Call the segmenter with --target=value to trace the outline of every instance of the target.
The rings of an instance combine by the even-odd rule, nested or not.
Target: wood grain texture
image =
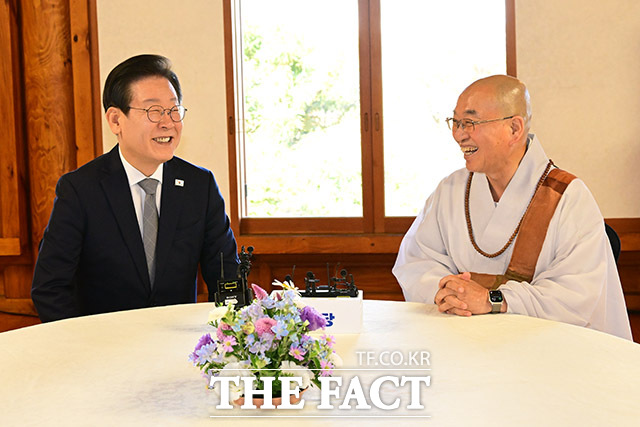
[[[73,102],[75,126],[75,142],[77,150],[76,166],[78,167],[95,158],[94,141],[95,136],[94,127],[94,108],[100,109],[99,104],[96,105],[94,98],[91,41],[91,34],[89,26],[89,7],[88,0],[69,0],[70,20],[72,69],[73,75]]]
[[[506,62],[507,60],[506,68],[507,74],[517,78],[516,31],[515,0],[505,0],[506,29]]]
[[[22,315],[0,313],[0,332],[4,332],[17,329],[24,327],[36,325],[41,323],[37,317]]]
[[[27,298],[20,299],[0,297],[0,312],[7,314],[17,314],[32,317],[37,317],[37,313],[31,299]],[[4,329],[3,325],[0,324],[0,330]]]
[[[24,75],[24,88],[26,119],[26,136],[28,148],[30,179],[32,242],[33,253],[37,253],[37,245],[41,238],[52,208],[56,183],[60,176],[76,167],[75,132],[73,82],[71,59],[69,4],[68,0],[22,1],[22,28]]]
[[[373,215],[373,229],[368,231],[376,233],[388,232],[385,228],[385,197],[384,174],[384,138],[383,117],[382,54],[381,5],[379,0],[369,0],[369,35],[370,57],[370,82],[372,117],[372,129],[369,159],[371,163],[365,175],[366,168],[363,161],[363,180],[371,182],[371,204],[373,211],[369,214]],[[362,202],[366,205],[366,200]]]
[[[228,151],[230,200],[227,201],[230,211],[230,216],[231,227],[236,235],[240,233],[239,228],[241,212],[240,201],[243,200],[239,183],[240,165],[240,141],[241,135],[237,132],[239,116],[236,106],[235,94],[237,91],[238,81],[236,74],[234,65],[236,60],[234,53],[235,38],[233,20],[235,16],[234,7],[231,0],[223,0],[224,41],[225,71],[226,95],[227,125],[227,133],[228,137],[227,142]]]
[[[245,246],[255,246],[257,253],[270,254],[387,254],[396,254],[403,235],[385,235],[363,234],[361,235],[270,235],[266,236],[260,235],[242,235],[237,237],[238,247]]]
[[[640,218],[615,218],[611,219],[606,219],[605,222],[613,228],[621,239],[621,249],[623,252],[640,251]]]
[[[363,233],[365,230],[363,223],[363,218],[305,218],[300,217],[296,218],[242,218],[239,226],[241,234],[322,234],[339,233],[348,234]]]
[[[0,238],[0,256],[16,256],[21,254],[20,245],[20,239],[16,238]]]
[[[18,58],[16,49],[15,30],[17,26],[15,12],[8,2],[1,2],[0,7],[0,60],[3,65],[0,69],[0,91],[2,98],[0,105],[0,129],[4,130],[0,148],[0,255],[20,255],[21,251],[19,239],[21,235],[18,159],[20,144],[18,128],[20,121],[20,115],[19,102],[16,95],[20,93],[17,89],[19,83],[16,79],[16,72],[19,68]]]
[[[372,177],[373,169],[372,147],[373,143],[373,116],[372,95],[370,90],[372,77],[371,72],[370,23],[370,9],[369,0],[358,0],[359,31],[360,101],[361,162],[363,223],[357,231],[354,227],[351,232],[374,232],[374,189]]]
[[[27,299],[31,301],[30,296],[33,273],[33,268],[31,264],[16,264],[7,266],[4,269],[5,295],[7,298],[22,299]]]
[[[38,321],[28,317],[36,315],[30,296],[31,283],[37,247],[49,217],[54,196],[55,185],[59,177],[77,166],[76,152],[83,161],[88,161],[97,154],[94,143],[101,147],[101,140],[95,143],[95,134],[100,134],[100,116],[93,107],[99,99],[99,78],[97,74],[97,43],[91,44],[89,38],[97,34],[95,0],[12,0],[0,2],[0,90],[3,100],[0,104],[0,124],[3,130],[3,138],[0,144],[0,311],[21,313],[27,316],[0,316],[0,330],[6,330],[6,324],[24,326]],[[83,135],[83,144],[76,146],[76,134]],[[77,45],[72,60],[72,39]]]

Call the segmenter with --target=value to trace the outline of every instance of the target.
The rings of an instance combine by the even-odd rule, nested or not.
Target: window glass
[[[362,217],[362,191],[360,135],[358,25],[358,9],[356,1],[333,0],[313,1],[285,0],[243,0],[241,4],[242,56],[242,77],[244,112],[244,155],[243,172],[245,196],[245,217]]]
[[[464,166],[463,157],[444,119],[451,116],[459,94],[469,84],[480,77],[506,73],[505,0],[456,0],[442,2],[381,0],[381,37],[384,126],[385,212],[387,216],[415,216],[443,177]]]

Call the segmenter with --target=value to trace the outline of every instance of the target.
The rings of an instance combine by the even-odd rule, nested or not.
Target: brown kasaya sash
[[[525,215],[517,237],[514,244],[514,248],[510,262],[505,273],[501,275],[494,275],[482,273],[471,273],[471,279],[488,289],[495,289],[510,280],[531,282],[540,252],[544,242],[549,224],[557,206],[564,192],[571,181],[577,177],[567,172],[556,168],[551,170],[534,196],[528,210]]]

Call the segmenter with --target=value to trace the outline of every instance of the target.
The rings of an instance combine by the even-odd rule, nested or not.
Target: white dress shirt
[[[144,201],[146,193],[138,183],[147,178],[152,178],[158,180],[159,182],[156,192],[156,204],[159,215],[160,212],[163,168],[164,164],[161,164],[152,175],[147,177],[133,166],[125,159],[120,150],[118,151],[127,176],[137,219],[141,235],[143,235],[143,217]]]

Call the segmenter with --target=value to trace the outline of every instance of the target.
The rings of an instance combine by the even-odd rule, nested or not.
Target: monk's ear
[[[525,131],[525,126],[524,119],[520,116],[514,116],[511,120],[510,126],[511,138],[512,141],[518,141],[522,138]]]
[[[124,113],[118,108],[112,106],[108,108],[105,114],[105,117],[109,126],[111,130],[115,135],[119,135],[121,131],[121,122],[124,117]]]

